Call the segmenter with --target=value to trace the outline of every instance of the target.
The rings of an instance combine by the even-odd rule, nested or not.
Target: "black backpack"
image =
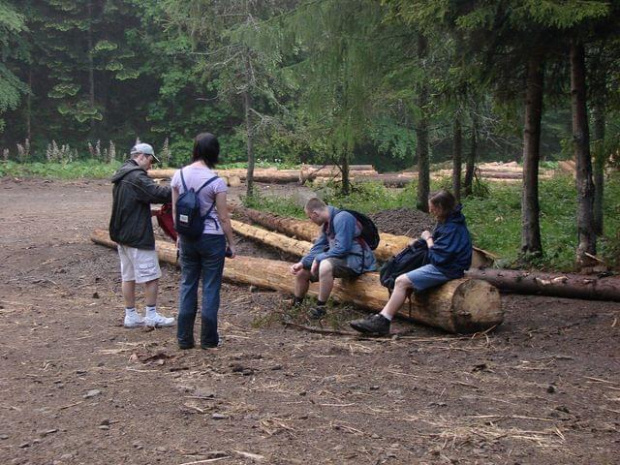
[[[377,228],[373,221],[369,217],[362,213],[352,210],[344,209],[340,211],[345,211],[353,215],[360,224],[362,228],[360,236],[363,240],[368,246],[371,250],[375,250],[378,246],[380,241],[380,236]]]
[[[182,169],[180,174],[184,192],[180,194],[176,202],[176,207],[175,228],[178,233],[188,239],[197,239],[201,237],[204,229],[204,222],[209,216],[215,205],[214,202],[204,215],[200,215],[200,204],[198,196],[200,191],[218,178],[218,176],[214,176],[208,180],[197,190],[187,188],[183,175]]]
[[[380,283],[391,291],[393,290],[396,278],[400,275],[418,268],[430,263],[426,241],[422,240],[417,240],[412,246],[408,246],[384,264],[380,270]]]

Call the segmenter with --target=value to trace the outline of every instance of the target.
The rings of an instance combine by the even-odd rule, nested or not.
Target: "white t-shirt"
[[[197,167],[191,165],[183,168],[183,178],[188,189],[192,188],[196,191],[207,181],[217,175],[212,170],[206,167]],[[227,187],[226,183],[222,178],[218,178],[202,189],[198,195],[201,207],[201,215],[204,215],[215,202],[215,198],[218,193],[227,192]],[[218,216],[216,207],[214,206],[204,224],[203,234],[224,234]],[[171,182],[171,186],[178,189],[180,195],[185,191],[181,178],[180,170],[176,170]]]

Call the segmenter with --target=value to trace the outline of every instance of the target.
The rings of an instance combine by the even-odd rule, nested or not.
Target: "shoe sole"
[[[144,327],[145,326],[149,328],[157,328],[170,327],[175,326],[175,322],[168,324],[158,324],[160,323],[154,324],[149,324],[145,323]]]
[[[136,328],[144,327],[146,325],[143,323],[135,323],[137,324],[126,325],[128,324],[123,324],[124,327],[129,329]]]
[[[350,326],[355,330],[359,332],[367,335],[382,336],[389,336],[389,331],[387,332],[380,332],[368,330],[368,329],[357,325],[353,323],[350,323]]]

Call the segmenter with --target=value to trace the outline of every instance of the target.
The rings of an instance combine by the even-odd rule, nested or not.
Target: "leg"
[[[396,313],[404,303],[408,294],[412,291],[422,291],[441,284],[449,280],[449,279],[433,266],[429,264],[404,274],[397,277],[392,295],[382,310],[380,314],[375,314],[366,319],[352,321],[350,324],[355,330],[365,333],[370,333],[382,335],[389,335],[391,320]]]
[[[194,325],[197,308],[197,297],[201,266],[200,261],[200,257],[195,248],[193,243],[186,243],[184,240],[181,244],[181,252],[180,256],[182,273],[180,288],[178,321],[177,326],[177,335],[178,343],[181,348],[190,348],[194,346]]]
[[[394,289],[387,303],[380,313],[389,320],[391,320],[404,303],[410,291],[413,290],[413,284],[405,273],[396,278]]]
[[[135,307],[135,281],[123,281],[121,286],[125,307],[126,308],[130,309]]]
[[[319,268],[319,293],[318,298],[319,302],[327,302],[333,288],[334,282],[333,266],[331,261],[328,259],[321,261]]]
[[[295,277],[294,297],[303,299],[307,293],[309,288],[310,282],[310,271],[305,269],[301,269]]]
[[[154,280],[150,281],[144,283],[145,302],[147,307],[156,307],[157,303],[158,288],[158,284],[159,278]]]
[[[225,247],[226,243],[223,236],[213,235],[203,236],[205,244],[202,250],[203,255],[201,260],[202,278],[202,282],[201,331],[201,348],[210,348],[217,347],[219,343],[218,324],[218,317],[220,302],[220,294],[223,270],[225,261]]]

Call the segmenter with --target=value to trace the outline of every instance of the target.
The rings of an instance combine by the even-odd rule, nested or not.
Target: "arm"
[[[227,196],[226,192],[221,192],[216,194],[215,199],[215,203],[220,222],[225,235],[227,241],[228,247],[232,253],[233,258],[236,254],[233,232],[231,224],[230,217],[227,204]]]
[[[430,250],[434,245],[434,241],[431,232],[427,230],[426,230],[424,231],[423,231],[420,237],[420,238],[426,242],[427,246]],[[414,242],[416,241],[412,241],[412,243]]]
[[[429,241],[433,244],[432,249],[429,244],[429,256],[431,263],[437,266],[441,266],[449,263],[454,260],[455,257],[459,250],[459,238],[456,229],[451,229],[447,231],[442,231],[442,233],[438,235],[436,242],[433,242],[432,236]]]
[[[145,203],[165,203],[171,201],[171,188],[167,186],[160,186],[153,181],[145,172],[141,172],[136,179],[136,192],[139,200]]]
[[[316,257],[316,261],[319,262],[324,259],[332,257],[337,258],[342,258],[348,255],[351,251],[356,230],[356,220],[349,212],[341,212],[334,216],[333,220],[333,227],[335,235],[333,246],[329,248],[326,252],[321,253]]]
[[[322,232],[321,234],[314,243],[311,249],[307,255],[299,262],[306,268],[310,268],[313,262],[318,255],[323,253],[328,246],[329,246],[329,242],[326,235]]]

